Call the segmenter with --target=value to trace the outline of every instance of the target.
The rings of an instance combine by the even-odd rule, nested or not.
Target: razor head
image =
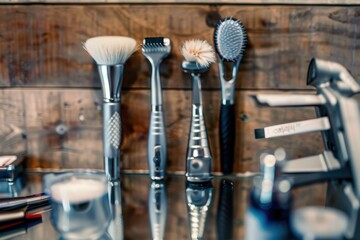
[[[148,37],[150,38],[145,38],[143,41],[143,45],[149,47],[149,46],[154,47],[161,47],[170,46],[170,40],[169,38],[159,37]]]
[[[169,38],[159,37],[151,37],[147,38],[144,38],[142,48],[142,52],[143,54],[150,53],[158,53],[163,54],[166,56],[170,53],[171,49],[171,42]]]
[[[227,18],[219,20],[219,21],[215,29],[213,37],[214,37],[214,43],[216,51],[221,59],[227,61],[235,61],[242,58],[246,47],[247,39],[247,35],[246,30],[241,21],[234,18]]]
[[[193,73],[197,74],[205,72],[209,70],[209,66],[203,66],[195,62],[183,61],[181,65],[182,68],[184,72],[189,73]]]

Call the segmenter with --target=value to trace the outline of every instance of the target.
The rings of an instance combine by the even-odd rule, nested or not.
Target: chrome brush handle
[[[193,88],[192,91],[193,92],[192,101],[192,112],[191,123],[187,153],[186,175],[188,182],[204,182],[209,181],[212,177],[211,170],[212,172],[212,158],[210,150],[204,116],[203,108],[202,104],[201,85],[200,78],[199,74],[192,73]]]
[[[121,131],[120,102],[109,102],[103,101],[103,146],[105,165],[105,172],[109,180],[114,180],[120,178],[120,153]]]
[[[120,93],[124,68],[124,64],[118,64],[116,65],[99,65],[98,69],[102,85],[103,99],[103,149],[105,165],[105,173],[109,180],[115,180],[120,178],[120,153],[121,131],[120,101]]]
[[[148,160],[149,172],[151,179],[155,180],[159,180],[164,178],[165,172],[165,165],[167,157],[166,136],[164,120],[164,117],[161,106],[152,106],[152,109],[150,119],[150,125],[148,137]]]

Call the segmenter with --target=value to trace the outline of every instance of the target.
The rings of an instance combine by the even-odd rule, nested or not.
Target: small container
[[[57,174],[47,174],[44,178],[44,182],[45,192],[50,196],[52,208],[51,215],[51,221],[56,230],[60,233],[62,238],[67,239],[96,239],[104,235],[110,222],[111,216],[108,194],[108,184],[106,175],[89,171],[74,171],[72,172]]]
[[[245,234],[245,240],[259,239],[276,240],[288,240],[290,235],[289,225],[291,206],[291,201],[290,184],[287,180],[280,181],[277,188],[282,188],[282,191],[274,191],[271,199],[267,202],[262,202],[260,197],[259,186],[256,179],[255,186],[251,193],[249,206],[246,213]]]
[[[348,218],[344,213],[339,210],[333,208],[316,206],[312,206],[310,207],[304,207],[299,209],[295,211],[291,218],[291,227],[293,234],[296,239],[303,240],[303,239],[310,240],[340,240],[344,239],[344,235],[347,229],[348,223]]]
[[[10,182],[14,181],[19,174],[23,171],[23,165],[22,167],[23,158],[22,156],[14,155],[3,155],[1,156],[0,157],[0,181],[6,181]]]
[[[255,177],[254,181],[254,185],[250,194],[249,206],[246,213],[245,232],[245,240],[261,239],[272,240],[288,240],[290,237],[289,225],[292,199],[291,198],[291,183],[285,178],[280,176],[280,169],[275,156],[270,154],[264,157],[264,175],[262,176]]]

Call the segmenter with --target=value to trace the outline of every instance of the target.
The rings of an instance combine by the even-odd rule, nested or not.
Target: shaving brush
[[[109,180],[115,180],[120,178],[120,154],[121,132],[120,98],[120,94],[124,69],[124,65],[127,59],[136,51],[137,47],[136,41],[132,38],[120,36],[98,36],[100,37],[89,38],[83,45],[83,47],[95,61],[97,64],[102,86],[103,98],[103,150],[105,166],[105,172]]]

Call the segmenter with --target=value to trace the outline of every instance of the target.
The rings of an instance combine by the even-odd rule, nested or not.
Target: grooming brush
[[[170,39],[161,37],[154,38],[146,38],[143,40],[142,53],[148,60],[150,62],[152,70],[151,77],[151,109],[150,124],[148,138],[148,162],[150,177],[154,180],[159,180],[164,178],[167,155],[166,136],[164,121],[164,116],[162,108],[162,91],[159,71],[160,65],[163,59],[168,56],[171,50],[171,46]]]
[[[98,69],[102,85],[103,99],[103,146],[105,166],[105,172],[109,180],[119,179],[120,175],[120,153],[121,131],[120,106],[120,93],[124,68],[124,64],[136,49],[137,47],[136,41],[132,38],[119,36],[101,36],[88,39],[84,44],[83,47],[96,62],[98,65]]]
[[[220,20],[214,31],[214,43],[218,58],[219,74],[221,83],[222,103],[221,103],[219,127],[221,158],[221,171],[225,174],[229,174],[233,171],[235,139],[235,111],[234,100],[236,80],[239,65],[244,53],[245,47],[246,47],[247,37],[246,31],[241,21],[231,18],[227,18],[223,20]],[[224,62],[233,62],[232,75],[230,80],[225,79],[224,66]]]
[[[153,240],[160,240],[164,239],[166,221],[167,211],[167,200],[165,184],[163,181],[153,181],[150,186],[148,198],[148,204],[150,223],[151,231]]]
[[[186,172],[186,177],[189,182],[204,182],[209,181],[212,177],[212,158],[210,150],[205,122],[202,102],[201,85],[200,74],[208,70],[211,63],[215,62],[215,55],[213,49],[206,41],[196,40],[191,40],[184,43],[181,50],[185,59],[182,63],[182,67],[183,71],[191,74],[192,80],[192,112],[189,139],[187,151]]]

